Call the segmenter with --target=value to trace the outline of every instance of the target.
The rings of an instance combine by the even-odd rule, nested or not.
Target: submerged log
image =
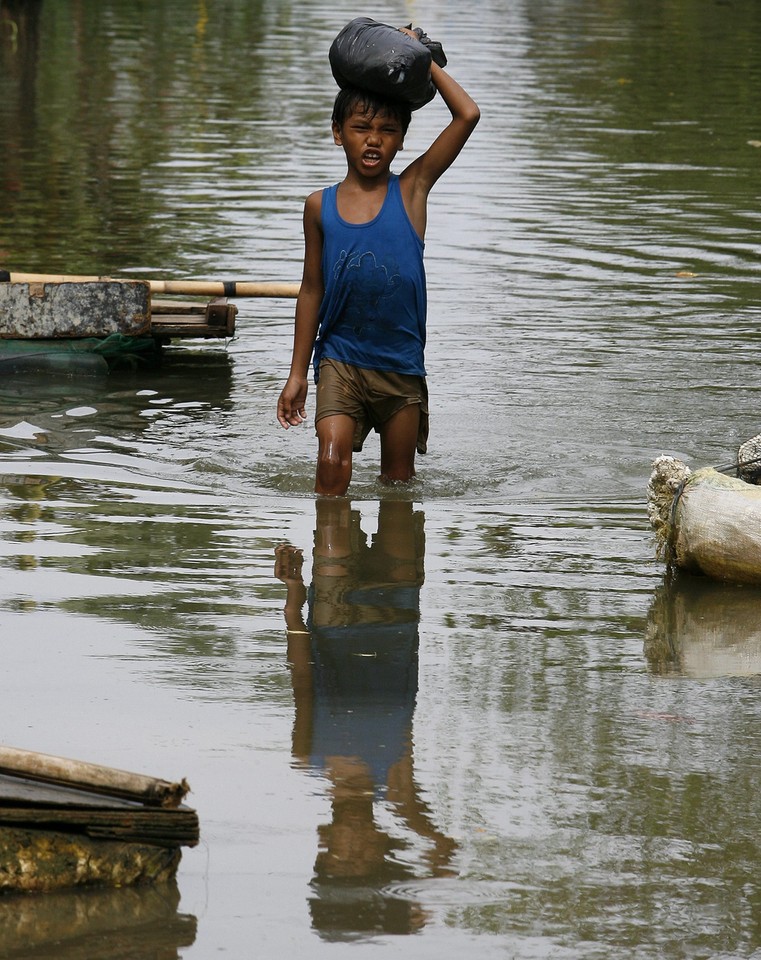
[[[185,780],[175,783],[100,765],[23,750],[0,745],[0,773],[40,781],[46,783],[65,785],[86,790],[108,796],[128,798],[163,807],[177,807],[190,789]]]
[[[0,892],[11,891],[37,893],[71,887],[90,886],[129,886],[134,884],[163,882],[175,876],[181,856],[181,849],[131,842],[93,839],[85,836],[33,829],[0,827]]]

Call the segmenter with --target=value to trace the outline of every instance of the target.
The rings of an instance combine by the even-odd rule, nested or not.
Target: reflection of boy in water
[[[315,862],[318,896],[312,903],[315,925],[329,929],[410,931],[424,922],[417,907],[378,893],[384,885],[413,876],[417,871],[393,854],[405,844],[382,830],[375,821],[375,801],[385,800],[411,830],[431,843],[426,858],[431,875],[443,874],[455,844],[436,829],[414,783],[411,734],[417,688],[419,593],[423,580],[424,534],[422,513],[413,513],[411,502],[381,501],[377,532],[369,546],[360,525],[360,516],[347,499],[318,499],[312,585],[307,592],[301,575],[302,553],[287,544],[277,549],[276,575],[288,585],[285,613],[296,712],[293,736],[293,754],[301,762],[324,771],[331,782],[332,822],[319,828],[320,851]],[[326,884],[375,889],[340,903],[331,902]],[[309,614],[305,625],[301,610],[308,599]]]

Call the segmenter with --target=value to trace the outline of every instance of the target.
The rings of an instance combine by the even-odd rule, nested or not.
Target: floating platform
[[[108,282],[91,283],[0,283],[0,337],[16,339],[42,339],[104,337],[116,332],[129,336],[148,335],[151,328],[151,298],[149,285],[142,281]]]
[[[229,339],[235,335],[237,307],[229,303],[227,298],[219,297],[206,301],[183,301],[153,297],[151,301],[151,311],[150,334],[164,341],[175,339],[198,338],[210,339],[219,338]]]
[[[197,813],[182,803],[188,789],[187,782],[172,783],[107,767],[0,746],[0,892],[45,892],[72,887],[93,886],[111,887],[163,882],[174,877],[181,859],[181,846],[196,846],[200,833]]]
[[[14,274],[0,270],[0,375],[99,375],[117,367],[156,359],[165,345],[182,340],[227,340],[235,336],[238,307],[228,301],[230,297],[270,298],[296,298],[300,284],[262,281],[209,281],[141,280],[38,274]]]
[[[92,281],[52,282],[37,281],[0,283],[0,338],[16,340],[42,340],[104,338],[114,334],[135,338],[150,336],[162,342],[186,338],[228,339],[235,335],[237,308],[224,297],[201,300],[179,300],[154,296],[149,281],[96,280]]]

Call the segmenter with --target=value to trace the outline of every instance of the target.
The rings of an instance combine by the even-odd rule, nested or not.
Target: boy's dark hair
[[[387,99],[369,90],[347,87],[340,90],[335,100],[332,117],[332,122],[340,127],[357,108],[373,117],[379,113],[386,113],[397,121],[401,126],[404,137],[411,122],[411,108],[404,102]]]

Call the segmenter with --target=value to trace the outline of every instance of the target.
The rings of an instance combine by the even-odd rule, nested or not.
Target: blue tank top
[[[323,239],[322,266],[325,288],[319,315],[319,327],[313,359],[316,380],[321,357],[328,357],[363,368],[407,374],[425,376],[424,355],[426,332],[426,285],[423,258],[424,244],[412,226],[403,204],[398,176],[391,174],[386,197],[378,215],[368,223],[356,224],[345,222],[337,211],[337,184],[323,191],[321,208]]]

